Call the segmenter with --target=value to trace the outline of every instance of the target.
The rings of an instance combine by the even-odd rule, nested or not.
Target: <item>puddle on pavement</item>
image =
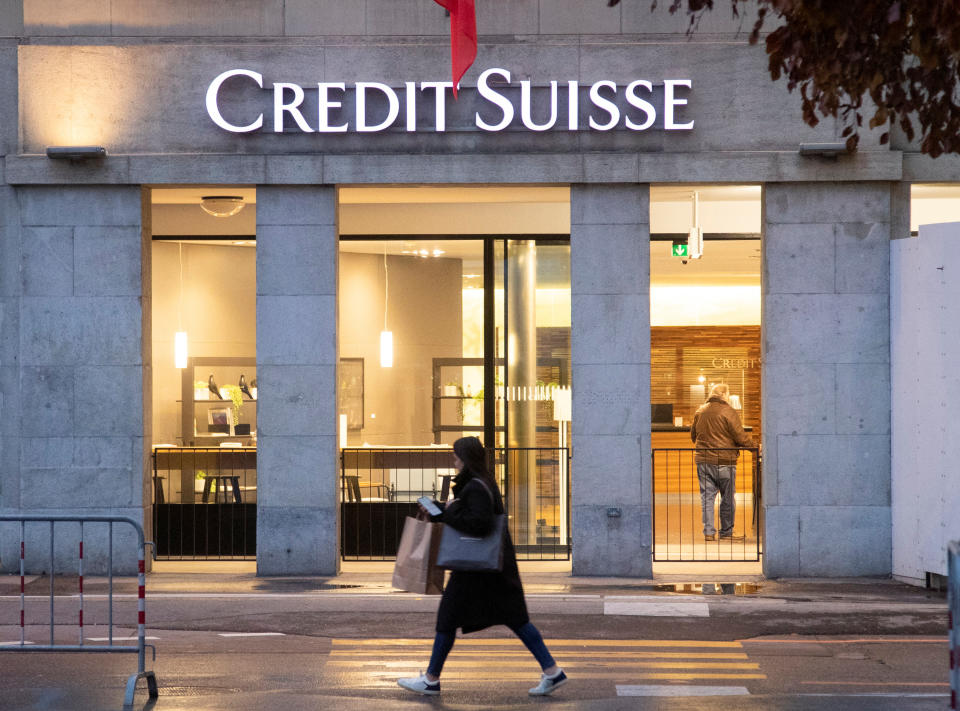
[[[657,592],[668,592],[686,594],[717,595],[748,595],[758,593],[761,588],[760,584],[749,582],[742,583],[692,583],[660,584],[653,586]]]

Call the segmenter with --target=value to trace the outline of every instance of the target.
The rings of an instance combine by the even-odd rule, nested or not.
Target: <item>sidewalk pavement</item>
[[[840,613],[849,605],[852,611],[866,607],[946,613],[946,593],[912,586],[889,578],[797,578],[765,579],[754,566],[731,564],[700,565],[686,568],[676,566],[651,578],[590,577],[572,576],[568,561],[522,561],[520,567],[526,594],[531,597],[556,603],[617,598],[655,598],[716,603],[724,601],[761,609],[787,602],[826,605]],[[395,603],[412,598],[436,599],[398,591],[391,586],[392,562],[345,562],[339,576],[257,577],[253,561],[159,561],[146,579],[147,598],[169,594],[250,596],[265,595],[350,595],[354,605],[374,604],[374,598],[395,597]],[[48,595],[49,578],[27,575],[27,594]],[[56,595],[69,595],[76,592],[76,576],[66,573],[55,581]],[[19,594],[19,575],[0,575],[0,596]],[[106,593],[107,578],[84,576],[84,591],[88,594]],[[114,581],[114,594],[136,593],[136,577],[117,577]],[[583,611],[582,603],[574,606]]]
[[[760,575],[719,573],[725,567],[699,567],[699,573],[657,573],[653,579],[572,577],[568,563],[521,563],[528,608],[545,630],[592,629],[592,625],[607,624],[611,634],[638,634],[640,628],[645,636],[740,639],[767,635],[856,635],[905,639],[907,635],[947,636],[946,593],[911,586],[888,578],[766,580]],[[435,616],[439,597],[396,591],[391,585],[391,563],[345,563],[339,576],[256,577],[254,562],[159,562],[146,581],[148,630],[196,629],[342,636],[377,635],[409,636],[409,615],[424,615],[420,620],[426,630]],[[0,576],[0,627],[13,624],[19,609],[19,576]],[[57,619],[69,620],[77,597],[76,575],[56,576]],[[117,604],[130,609],[118,611],[118,621],[134,613],[138,588],[135,576],[114,579],[113,592]],[[50,578],[35,576],[26,582],[27,603],[37,617],[32,624],[44,624],[40,599],[49,596]],[[105,578],[84,577],[85,610],[104,605],[109,587]],[[623,620],[611,629],[605,618]]]

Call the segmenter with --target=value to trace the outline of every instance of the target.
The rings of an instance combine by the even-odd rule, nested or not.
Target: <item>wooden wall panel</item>
[[[712,384],[724,382],[730,385],[731,393],[739,396],[742,404],[741,417],[744,425],[753,427],[752,436],[759,442],[761,423],[760,400],[761,373],[760,352],[760,326],[704,326],[700,327],[651,327],[651,403],[672,403],[674,417],[683,417],[685,425],[689,425],[696,409],[704,402]],[[701,375],[704,379],[701,391],[699,379]]]

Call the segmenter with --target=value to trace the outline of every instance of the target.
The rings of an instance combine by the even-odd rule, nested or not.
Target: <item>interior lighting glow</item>
[[[382,331],[380,334],[380,363],[381,367],[393,367],[393,338],[392,331]]]
[[[188,355],[188,347],[187,332],[183,331],[179,331],[175,333],[174,348],[175,367],[179,369],[183,369],[187,367]]]

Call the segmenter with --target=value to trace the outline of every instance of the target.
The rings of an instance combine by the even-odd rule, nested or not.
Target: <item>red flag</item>
[[[454,97],[457,98],[457,88],[459,81],[475,60],[477,52],[477,36],[474,0],[434,0],[449,11],[451,27],[451,61]]]

